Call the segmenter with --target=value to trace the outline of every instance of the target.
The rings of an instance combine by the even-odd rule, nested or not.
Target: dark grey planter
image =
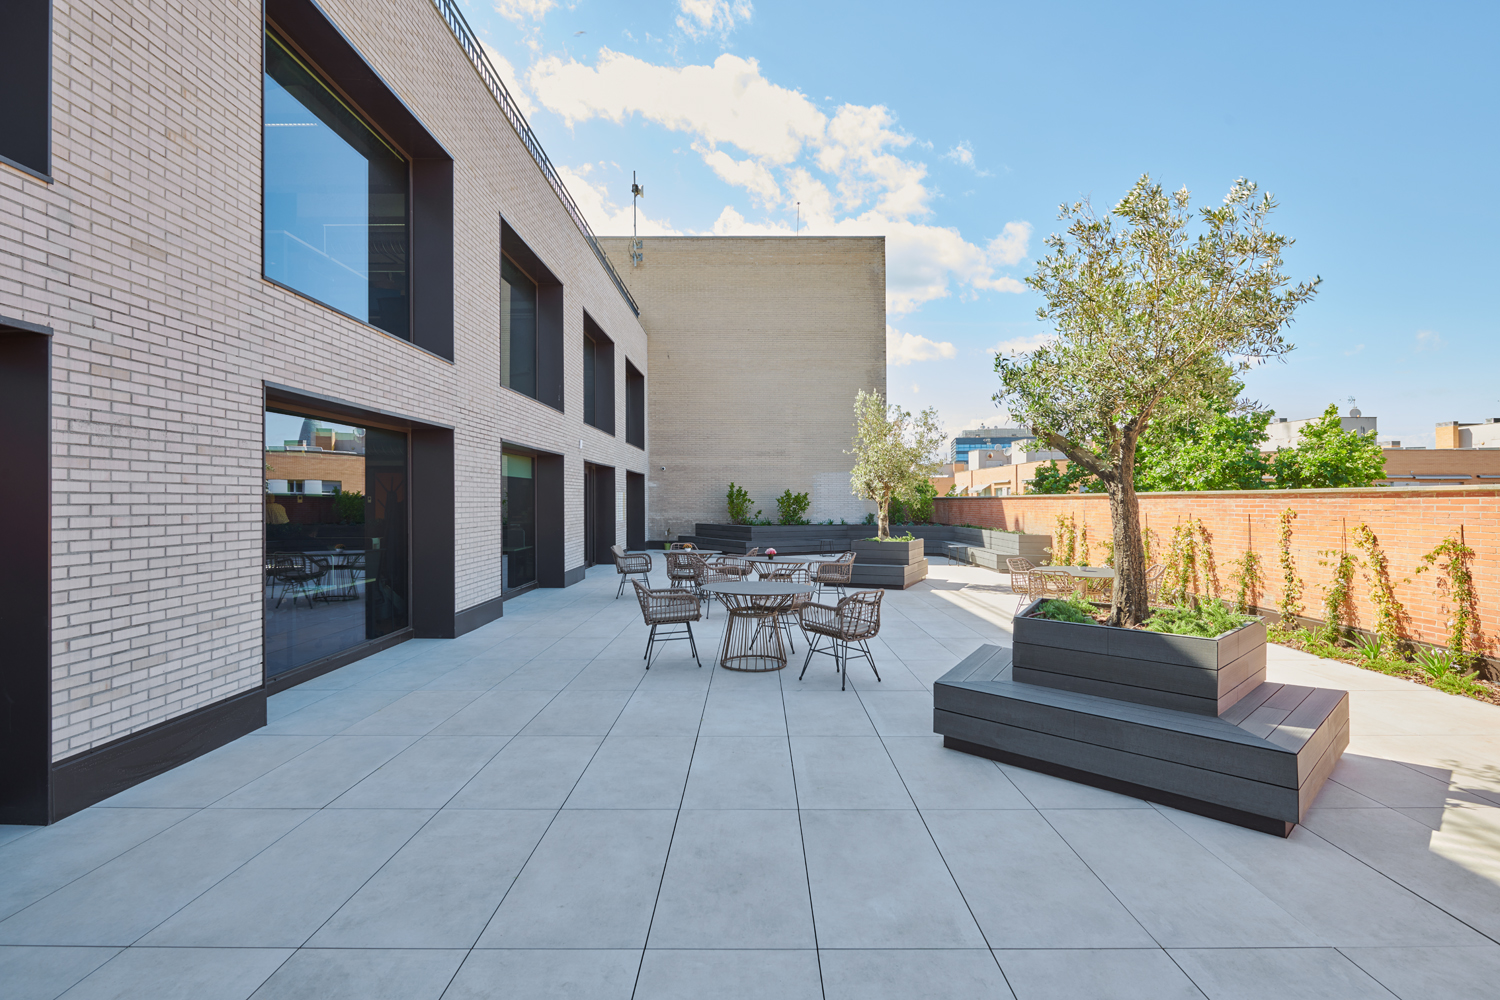
[[[1130,629],[1054,621],[1029,615],[1044,599],[1036,600],[1014,618],[1014,681],[1210,716],[1218,716],[1265,681],[1266,628],[1260,619],[1216,638],[1173,635]]]
[[[873,541],[866,537],[851,542],[851,550],[857,554],[851,576],[851,585],[855,587],[892,587],[904,589],[927,578],[928,564],[924,554],[924,542],[920,538],[909,541]]]

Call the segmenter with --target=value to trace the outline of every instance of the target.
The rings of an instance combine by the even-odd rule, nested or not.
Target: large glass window
[[[528,456],[506,453],[502,457],[503,466],[502,487],[502,590],[508,591],[536,582],[536,509],[535,460]]]
[[[407,436],[400,432],[335,423],[289,412],[269,411],[265,415],[266,516],[265,621],[265,673],[269,677],[404,628],[408,625]]]
[[[264,267],[266,276],[341,311],[405,339],[410,335],[408,263],[408,164],[278,38],[266,32],[264,86]]]
[[[507,258],[502,257],[500,317],[501,325],[501,384],[536,399],[537,393],[536,367],[537,359],[537,285]]]

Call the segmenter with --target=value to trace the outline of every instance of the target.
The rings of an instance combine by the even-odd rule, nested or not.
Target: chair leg
[[[648,643],[644,657],[646,661],[646,669],[649,670],[651,657],[652,648],[655,638],[657,625],[652,625],[650,633],[648,636]]]
[[[874,662],[873,657],[869,648],[867,640],[861,640],[860,644],[863,648],[872,670],[877,678],[877,682],[881,682],[880,676]]]
[[[813,654],[816,650],[817,640],[817,634],[814,632],[801,673],[799,675],[799,681],[803,679]]]
[[[835,639],[835,655],[836,663],[838,663],[841,675],[841,691],[846,691],[848,658],[847,651],[847,643],[843,643]],[[839,649],[842,649],[842,657],[840,657]]]
[[[628,578],[625,574],[621,574],[619,585],[615,599],[619,598],[623,592],[626,581]]]
[[[701,670],[702,664],[696,649],[696,644],[691,626],[691,622],[686,622],[687,631],[691,649],[695,660]]]

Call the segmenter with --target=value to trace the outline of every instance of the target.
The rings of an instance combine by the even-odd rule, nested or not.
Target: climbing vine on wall
[[[1240,558],[1230,563],[1234,568],[1230,578],[1235,590],[1235,609],[1242,614],[1247,614],[1258,604],[1258,597],[1263,584],[1258,553],[1252,550],[1246,550]]]
[[[1395,596],[1393,584],[1390,578],[1388,558],[1380,547],[1378,539],[1366,523],[1360,523],[1354,531],[1355,545],[1363,552],[1365,565],[1369,572],[1371,600],[1375,609],[1374,632],[1386,650],[1394,652],[1400,647],[1404,639],[1405,610]]]
[[[1457,656],[1478,652],[1482,645],[1477,608],[1477,597],[1474,590],[1470,564],[1475,554],[1474,550],[1465,544],[1461,536],[1450,536],[1422,558],[1423,564],[1415,570],[1419,574],[1435,567],[1439,572],[1436,587],[1438,594],[1449,602],[1448,612],[1449,648]]]
[[[1337,640],[1353,622],[1350,598],[1350,589],[1357,563],[1356,557],[1344,550],[1325,550],[1318,553],[1326,558],[1320,561],[1320,565],[1332,565],[1334,569],[1333,581],[1325,588],[1324,603],[1324,624],[1319,631],[1322,638],[1330,642]]]
[[[1071,514],[1065,516],[1058,514],[1056,518],[1056,529],[1054,533],[1053,564],[1063,566],[1075,564],[1077,541],[1077,531],[1076,518]]]
[[[1169,541],[1163,581],[1162,597],[1165,602],[1180,605],[1195,604],[1199,596],[1220,597],[1220,591],[1212,545],[1212,537],[1201,520],[1191,519],[1175,526]]]
[[[1287,507],[1280,515],[1279,551],[1283,580],[1283,590],[1278,609],[1281,619],[1280,625],[1284,629],[1295,628],[1295,618],[1302,613],[1303,582],[1297,574],[1291,551],[1292,525],[1297,516],[1296,510]]]

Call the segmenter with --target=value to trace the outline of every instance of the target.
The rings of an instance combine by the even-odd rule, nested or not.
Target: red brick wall
[[[1278,538],[1280,512],[1289,507],[1297,512],[1290,549],[1304,584],[1303,604],[1306,617],[1322,618],[1322,596],[1332,577],[1332,566],[1319,566],[1322,550],[1346,548],[1359,557],[1353,533],[1361,521],[1371,528],[1387,556],[1396,596],[1409,615],[1409,639],[1440,644],[1446,642],[1448,610],[1436,591],[1437,571],[1413,575],[1423,556],[1446,537],[1460,532],[1475,554],[1472,567],[1485,652],[1494,656],[1500,636],[1500,487],[1414,489],[1393,488],[1140,494],[1142,522],[1163,552],[1175,525],[1189,518],[1200,518],[1211,534],[1220,585],[1228,593],[1233,562],[1249,547],[1259,553],[1264,584],[1255,602],[1263,608],[1275,608],[1281,593]],[[1059,515],[1074,514],[1080,527],[1087,526],[1091,563],[1102,563],[1111,531],[1107,497],[1075,494],[974,498],[937,498],[933,519],[939,523],[976,525],[1052,535]],[[1368,570],[1359,569],[1352,588],[1356,628],[1373,630],[1374,617]]]

